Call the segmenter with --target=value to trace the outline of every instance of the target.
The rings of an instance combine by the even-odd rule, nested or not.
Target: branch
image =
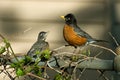
[[[102,60],[102,59],[98,59],[98,58],[89,58],[80,62],[79,64],[77,65],[77,68],[102,69],[102,70],[113,70],[113,60]],[[63,67],[64,66],[64,67],[69,67],[69,65],[70,63],[66,63],[67,62],[61,59],[58,60],[58,63],[60,67]],[[52,63],[49,63],[52,67],[55,67],[55,65],[56,63],[55,63],[55,60]],[[75,66],[77,64],[77,62],[74,62],[70,65]],[[55,64],[54,64],[55,63]],[[41,64],[42,65],[42,64]],[[64,65],[65,65],[65,66]]]
[[[35,75],[31,73],[27,73],[27,75],[29,75],[33,77],[38,78],[40,80],[47,80],[43,78]]]
[[[104,49],[109,51],[115,55],[117,55],[113,50],[102,46],[93,44],[88,44],[91,46],[92,46]]]

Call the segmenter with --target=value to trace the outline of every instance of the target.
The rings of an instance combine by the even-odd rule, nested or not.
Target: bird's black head
[[[41,31],[38,36],[38,41],[43,40],[45,40],[47,36],[47,33],[49,32]]]
[[[75,16],[72,14],[66,14],[68,15],[64,16],[64,21],[65,19],[66,24],[70,25],[71,24],[77,24],[77,22]]]

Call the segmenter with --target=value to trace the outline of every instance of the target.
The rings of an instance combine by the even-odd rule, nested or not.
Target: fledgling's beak
[[[47,31],[45,35],[46,38],[47,36],[48,35],[50,31]]]
[[[64,20],[65,20],[65,17],[63,16],[60,17]]]

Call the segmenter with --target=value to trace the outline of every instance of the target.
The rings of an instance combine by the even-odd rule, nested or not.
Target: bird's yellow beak
[[[65,17],[63,16],[60,17],[64,20],[65,20]]]

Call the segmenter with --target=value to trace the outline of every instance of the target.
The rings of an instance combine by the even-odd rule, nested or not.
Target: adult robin
[[[48,32],[41,31],[38,36],[38,37],[37,41],[36,41],[28,52],[27,55],[33,57],[31,58],[36,58],[38,56],[40,55],[36,55],[37,52],[41,52],[45,50],[49,49],[49,45],[48,42],[45,41],[47,36]]]
[[[104,40],[97,40],[91,37],[88,33],[84,31],[77,25],[77,21],[74,15],[72,14],[68,14],[65,16],[61,16],[61,19],[62,17],[65,21],[65,25],[63,29],[63,34],[65,41],[67,41],[68,44],[75,47],[76,49],[77,46],[81,46],[86,44],[98,42],[108,42]]]

